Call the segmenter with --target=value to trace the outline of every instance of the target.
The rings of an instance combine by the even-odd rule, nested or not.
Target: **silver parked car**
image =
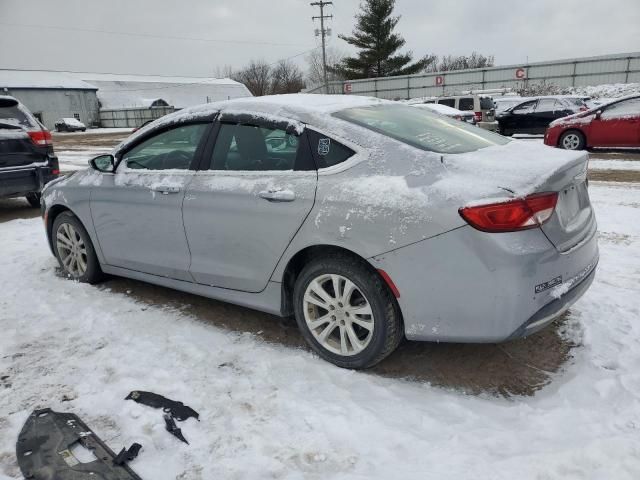
[[[91,167],[48,185],[43,194],[43,213],[51,249],[68,275],[80,281],[96,283],[103,273],[133,278],[285,316],[294,314],[307,341],[320,356],[342,367],[367,368],[391,353],[403,338],[426,341],[497,342],[528,335],[549,324],[585,292],[592,281],[598,257],[596,223],[587,190],[585,152],[570,152],[506,138],[425,110],[367,97],[300,94],[232,100],[183,110],[160,119],[139,130],[109,154],[92,159]]]

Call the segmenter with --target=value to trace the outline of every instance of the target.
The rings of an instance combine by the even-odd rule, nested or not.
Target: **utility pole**
[[[314,6],[319,6],[320,10],[320,16],[313,16],[312,20],[320,19],[320,33],[322,41],[322,51],[323,71],[324,89],[325,93],[328,93],[328,82],[326,60],[326,44],[325,37],[330,33],[330,29],[324,29],[324,20],[327,19],[333,18],[333,15],[324,15],[324,7],[328,5],[332,5],[334,2],[319,0],[321,1],[314,2],[309,5]]]

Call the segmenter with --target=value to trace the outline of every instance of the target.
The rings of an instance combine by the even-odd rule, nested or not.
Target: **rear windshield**
[[[423,150],[441,153],[463,153],[473,151],[493,145],[502,145],[510,142],[507,138],[461,121],[448,118],[426,110],[402,105],[380,105],[376,106],[352,108],[343,110],[333,114],[336,117],[364,127]]]
[[[480,108],[483,110],[489,110],[494,108],[494,103],[492,98],[488,97],[481,97],[480,100]]]
[[[25,112],[17,105],[11,106],[0,106],[0,128],[2,128],[3,124],[8,125],[6,124],[30,128],[35,126],[29,115]]]

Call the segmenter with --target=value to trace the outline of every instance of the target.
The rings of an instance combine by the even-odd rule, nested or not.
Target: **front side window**
[[[252,125],[221,123],[220,128],[213,151],[210,170],[250,171],[293,170],[296,166],[296,161],[300,147],[299,137],[278,128],[269,128]]]
[[[604,109],[601,118],[605,119],[610,118],[614,118],[635,117],[640,116],[640,98],[634,98],[628,100],[619,102],[612,105]]]
[[[133,169],[161,170],[174,169],[188,169],[193,161],[198,147],[208,124],[194,124],[181,126],[165,131],[146,140],[134,147],[123,155],[123,160],[128,168]]]
[[[512,112],[515,114],[525,114],[530,113],[534,110],[537,103],[537,101],[529,101],[531,102],[526,102],[519,105],[513,108]]]
[[[420,149],[441,153],[463,153],[473,151],[493,145],[502,145],[510,142],[507,138],[480,128],[422,109],[401,105],[378,105],[378,106],[350,108],[334,113],[336,117],[364,127]]]
[[[474,98],[460,98],[459,101],[459,105],[458,109],[462,111],[473,111],[474,109]]]

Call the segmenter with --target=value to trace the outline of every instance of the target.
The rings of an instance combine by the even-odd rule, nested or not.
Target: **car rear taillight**
[[[466,222],[476,229],[487,232],[508,232],[533,228],[540,226],[552,216],[559,195],[555,192],[530,195],[521,199],[517,199],[504,202],[465,207],[459,209],[460,214]]]
[[[33,143],[41,146],[52,145],[52,138],[51,133],[47,130],[34,130],[27,132]]]
[[[474,120],[477,122],[481,122],[482,120],[482,112],[480,111],[478,112],[474,112]]]

